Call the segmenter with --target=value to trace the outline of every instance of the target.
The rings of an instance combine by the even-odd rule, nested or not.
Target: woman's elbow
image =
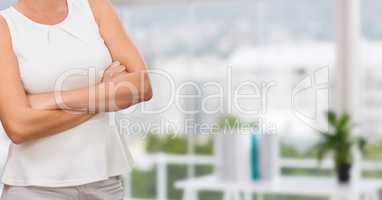
[[[8,125],[5,125],[4,130],[5,128],[6,133],[11,141],[15,144],[20,144],[24,143],[27,139],[26,138],[26,131],[25,127],[17,123],[12,123]]]
[[[16,136],[9,136],[9,137],[12,142],[13,143],[18,145],[24,143],[26,140],[21,137],[23,136],[19,135],[14,135]]]
[[[148,81],[147,86],[147,88],[146,86],[143,92],[143,101],[148,101],[152,99],[153,97],[153,93],[150,81]]]
[[[151,84],[148,73],[145,70],[143,75],[139,80],[138,79],[139,84],[132,86],[133,85],[129,85],[126,87],[120,87],[118,91],[118,98],[116,98],[117,104],[117,108],[115,109],[110,109],[108,110],[113,111],[125,109],[133,105],[151,100],[153,96],[153,93]]]
[[[144,73],[143,79],[143,83],[144,85],[140,88],[143,88],[143,91],[141,91],[142,96],[141,100],[144,101],[148,101],[152,99],[153,95],[152,87],[148,72],[144,71],[146,72],[142,72]]]

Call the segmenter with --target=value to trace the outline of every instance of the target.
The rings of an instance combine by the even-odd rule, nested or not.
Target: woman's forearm
[[[79,111],[92,112],[104,112],[117,111],[123,109],[140,102],[149,100],[152,95],[151,87],[147,73],[144,71],[129,73],[124,73],[113,79],[113,81],[100,83],[96,85],[85,88],[68,91],[54,92],[35,94],[28,95],[31,103],[32,107],[40,109],[55,109]]]
[[[4,124],[8,135],[13,142],[17,144],[23,143],[32,140],[42,138],[60,133],[64,131],[75,127],[91,119],[95,115],[86,113],[71,113],[66,111],[58,110],[37,110],[29,108],[20,110],[11,122]]]

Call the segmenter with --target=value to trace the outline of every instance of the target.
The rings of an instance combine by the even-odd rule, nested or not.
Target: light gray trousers
[[[78,186],[68,187],[62,187],[52,188],[48,187],[28,186],[25,187],[5,185],[1,198],[1,200],[123,200],[124,194],[123,187],[122,178],[118,176],[119,177],[112,177],[106,180],[87,184]]]

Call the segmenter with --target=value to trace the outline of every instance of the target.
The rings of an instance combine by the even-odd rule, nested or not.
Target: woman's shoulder
[[[116,13],[112,4],[110,0],[84,0],[88,2],[95,18],[98,24],[99,22],[103,20],[103,21],[107,20],[106,21],[115,17],[116,17]]]
[[[0,37],[1,35],[0,39],[1,38],[5,35],[3,34],[9,33],[8,23],[7,22],[4,16],[4,12],[2,11],[0,11]]]
[[[73,5],[77,5],[75,6],[81,9],[79,10],[83,9],[86,12],[91,12],[91,13],[98,23],[98,21],[102,16],[105,12],[108,6],[111,5],[111,1],[109,0],[70,0]]]
[[[12,42],[10,32],[7,21],[6,20],[3,15],[0,14],[0,53],[9,48],[11,48],[12,44]]]
[[[86,1],[90,2],[88,3],[95,6],[100,6],[104,5],[102,6],[110,5],[111,3],[111,1],[109,0],[84,0]]]

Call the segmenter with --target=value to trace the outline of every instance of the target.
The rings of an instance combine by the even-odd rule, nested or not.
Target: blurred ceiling
[[[138,5],[143,4],[141,5],[149,4],[153,4],[170,3],[189,3],[200,2],[204,2],[225,1],[231,1],[229,0],[112,0],[113,3],[122,4],[131,4]]]
[[[171,3],[185,3],[202,2],[206,2],[206,0],[110,0],[114,3],[121,4],[137,4],[135,5],[143,4],[141,5],[148,4],[152,4]],[[16,1],[17,0],[0,0],[0,10],[8,7]],[[214,1],[230,1],[228,0],[208,0],[209,2]]]

